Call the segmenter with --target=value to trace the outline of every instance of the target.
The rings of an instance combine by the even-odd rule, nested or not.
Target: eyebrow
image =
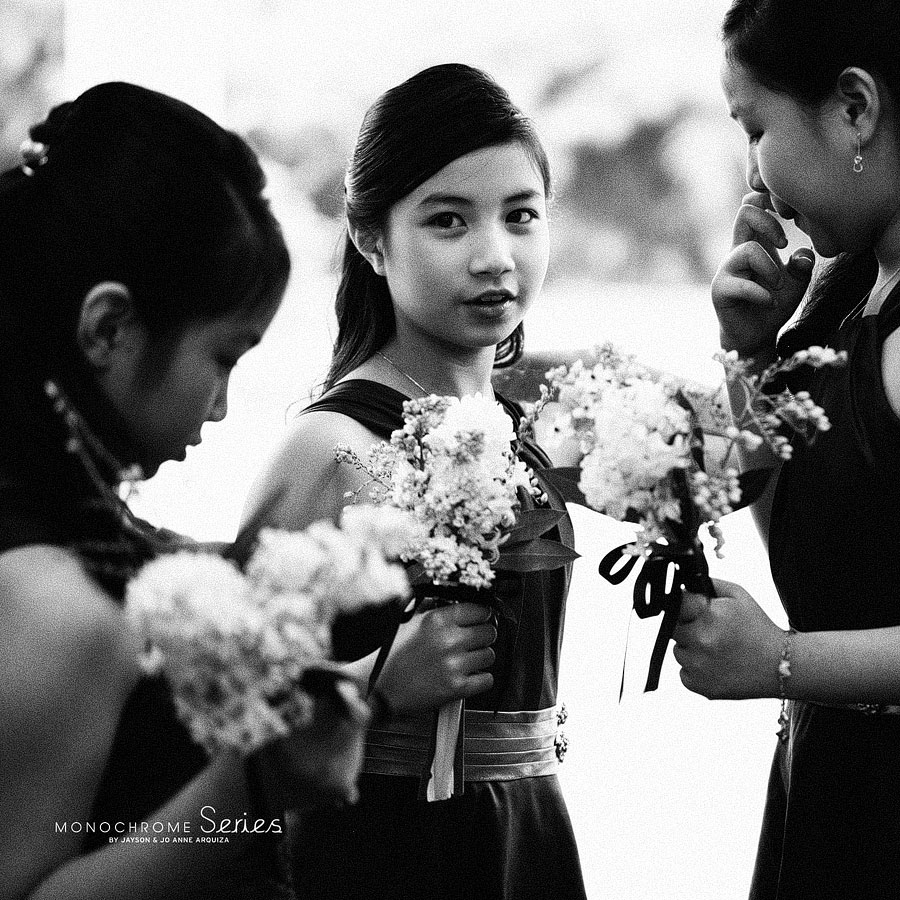
[[[427,195],[420,201],[419,206],[452,205],[470,207],[476,204],[472,199],[448,193],[436,192]],[[518,192],[503,199],[504,205],[533,200],[540,197],[540,192],[530,189]]]

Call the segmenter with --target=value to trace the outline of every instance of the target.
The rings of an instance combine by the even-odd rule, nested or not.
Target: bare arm
[[[734,223],[732,249],[716,273],[710,290],[719,321],[721,347],[726,350],[737,350],[741,358],[753,361],[749,374],[758,374],[776,359],[776,341],[778,333],[800,304],[809,284],[813,267],[813,251],[805,249],[796,250],[786,262],[778,254],[788,244],[782,225],[773,213],[768,194],[752,193],[744,197]],[[753,507],[754,518],[764,543],[768,544],[769,516],[776,478],[772,478],[766,491]],[[741,451],[741,470],[778,466],[766,444],[754,451]],[[736,419],[744,411],[746,402],[742,386],[735,384],[729,386],[729,400]]]
[[[676,632],[676,658],[682,666],[682,680],[688,688],[713,698],[777,697],[780,693],[778,668],[788,635],[772,623],[746,590],[727,582],[715,581],[718,597],[709,602],[704,598],[686,596],[681,621]],[[791,676],[784,682],[787,697],[830,703],[900,703],[900,626],[876,629],[796,633],[790,638]],[[886,395],[895,413],[900,415],[900,329],[889,336],[882,350],[882,373]]]
[[[365,475],[335,460],[334,449],[338,444],[348,445],[364,458],[371,445],[378,441],[378,437],[351,418],[332,412],[311,412],[299,418],[276,453],[252,486],[243,515],[244,522],[253,518],[263,509],[266,525],[293,530],[301,530],[316,520],[326,519],[337,522],[344,507],[354,500],[346,494],[356,492],[366,483]],[[277,505],[269,506],[269,498],[280,492]]]
[[[726,581],[714,580],[717,596],[711,601],[695,595],[685,596],[680,623],[675,633],[675,657],[682,667],[681,680],[689,689],[715,699],[742,699],[780,696],[779,666],[787,633],[775,625],[745,590]],[[795,633],[790,639],[791,676],[784,682],[787,697],[829,703],[900,703],[900,626],[880,629]]]
[[[347,464],[334,461],[334,447],[340,444],[349,445],[362,459],[378,437],[345,415],[329,412],[318,412],[302,415],[252,489],[243,520],[250,521],[264,508],[264,523],[287,529],[301,529],[318,519],[338,520],[341,510],[357,496],[359,502],[366,502],[366,491],[355,493],[366,483],[366,476]],[[480,693],[492,687],[492,675],[484,670],[493,663],[494,655],[490,646],[497,633],[489,621],[489,609],[471,604],[459,604],[419,614],[401,627],[378,681],[379,688],[393,709],[400,712],[434,708],[451,699]],[[375,653],[346,666],[348,675],[367,681],[375,660]],[[266,509],[267,499],[279,492],[280,500],[272,509]]]
[[[206,884],[230,857],[240,856],[247,838],[239,835],[212,852],[163,852],[159,845],[115,845],[80,857],[81,834],[60,833],[54,824],[88,820],[123,706],[137,679],[136,648],[120,610],[84,572],[76,559],[54,547],[30,547],[5,553],[0,559],[0,753],[4,773],[0,792],[0,898],[129,898],[189,895],[191,885]],[[198,821],[200,806],[208,801],[221,816],[241,816],[250,807],[241,767],[225,760],[211,766],[156,814],[159,821]],[[172,850],[192,851],[196,848],[180,846]]]

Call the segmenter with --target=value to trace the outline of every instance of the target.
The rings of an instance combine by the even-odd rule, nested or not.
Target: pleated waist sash
[[[555,774],[566,741],[558,730],[560,722],[556,707],[534,711],[496,712],[488,710],[463,709],[464,727],[463,756],[464,780],[468,782],[501,781]],[[428,713],[414,716],[395,716],[386,727],[373,729],[368,732],[363,767],[363,773],[411,777],[420,777],[428,770],[431,763],[435,725],[434,714]]]

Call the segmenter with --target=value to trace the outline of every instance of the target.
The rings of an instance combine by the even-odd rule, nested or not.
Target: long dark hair
[[[42,389],[48,377],[61,385],[115,453],[136,458],[115,411],[101,395],[78,346],[75,333],[82,300],[93,286],[104,281],[122,282],[132,295],[135,311],[152,341],[159,370],[164,370],[172,336],[191,321],[212,319],[279,298],[285,289],[290,265],[282,233],[261,193],[266,179],[247,143],[186,104],[159,93],[125,83],[108,83],[91,88],[74,101],[57,107],[30,134],[41,145],[35,159],[0,176],[0,415],[4,420],[0,460],[6,470],[19,468],[27,458],[51,458],[63,443]]]
[[[727,57],[745,67],[760,84],[775,92],[788,94],[800,103],[814,109],[832,93],[844,68],[857,66],[880,78],[894,101],[900,100],[900,4],[889,0],[734,0],[721,28]],[[826,266],[812,287],[795,324],[784,332],[779,343],[779,352],[788,353],[800,347],[822,342],[873,285],[877,276],[877,262],[872,250],[844,252]]]
[[[513,104],[508,95],[487,73],[459,63],[430,67],[383,94],[366,112],[345,181],[346,214],[349,225],[366,234],[374,234],[384,227],[390,207],[455,159],[474,151],[511,142],[521,142],[540,172],[546,192],[550,194],[551,180],[548,159],[531,121]],[[375,272],[355,246],[348,233],[344,245],[341,276],[335,306],[339,330],[324,387],[325,391],[384,346],[395,333],[394,313],[386,280]],[[509,365],[521,356],[523,341],[522,325],[498,346],[495,365]]]

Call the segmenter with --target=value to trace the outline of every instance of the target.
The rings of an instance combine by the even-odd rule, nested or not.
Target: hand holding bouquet
[[[556,399],[563,411],[554,424],[559,435],[578,438],[583,455],[579,469],[557,471],[554,480],[568,496],[616,519],[637,522],[640,526],[635,543],[614,550],[603,559],[600,573],[616,585],[626,578],[640,557],[645,561],[634,588],[634,606],[640,617],[665,613],[646,689],[656,688],[663,655],[677,617],[682,588],[711,595],[712,587],[698,534],[704,524],[716,539],[718,554],[723,543],[719,519],[733,510],[758,498],[772,470],[741,473],[730,463],[737,448],[755,449],[765,442],[777,458],[788,459],[792,451],[788,434],[813,442],[817,433],[829,429],[827,417],[806,393],[772,392],[776,379],[800,366],[843,365],[846,356],[820,347],[809,348],[767,368],[760,376],[748,375],[747,365],[732,352],[716,357],[724,364],[727,384],[741,387],[747,402],[732,423],[718,428],[701,428],[701,412],[716,405],[718,392],[687,392],[675,380],[652,371],[607,345],[600,350],[598,363],[589,367],[580,362],[550,371],[534,415],[548,402]],[[723,460],[716,472],[705,471],[704,436],[715,435],[726,443]]]
[[[243,571],[233,562],[211,553],[183,551],[164,555],[148,563],[127,586],[126,611],[146,645],[141,662],[149,673],[163,671],[171,687],[176,709],[195,739],[211,753],[233,750],[245,756],[314,722],[317,700],[327,693],[352,721],[368,717],[356,684],[343,677],[329,661],[332,623],[339,614],[353,612],[369,604],[385,603],[410,593],[404,568],[393,561],[415,531],[408,519],[397,511],[358,506],[345,512],[340,529],[321,521],[303,532],[292,533],[263,529]]]
[[[538,480],[515,455],[515,435],[510,418],[499,404],[478,394],[461,398],[436,396],[404,402],[404,424],[389,440],[373,446],[364,460],[347,447],[336,448],[336,457],[368,474],[368,499],[412,514],[421,527],[420,535],[400,553],[408,563],[418,608],[462,599],[490,604],[499,615],[510,614],[497,588],[497,572],[521,572],[561,567],[576,555],[558,542],[541,537],[558,523],[564,512],[534,506],[544,493]],[[455,701],[441,708],[432,777],[427,788],[428,799],[443,799],[463,784],[452,772],[463,701]],[[382,663],[390,648],[386,644],[379,659]]]

